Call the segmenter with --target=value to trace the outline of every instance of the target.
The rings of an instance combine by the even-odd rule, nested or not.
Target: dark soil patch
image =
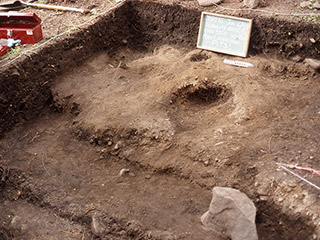
[[[256,223],[259,225],[258,232],[260,236],[268,232],[268,238],[271,239],[280,240],[284,238],[287,239],[308,239],[312,237],[314,229],[305,226],[306,219],[299,217],[293,218],[295,217],[289,217],[281,214],[281,209],[277,208],[276,209],[272,203],[257,204],[258,208],[258,213],[256,217]],[[280,226],[276,231],[274,228],[269,228],[276,223]],[[264,216],[267,211],[268,213],[268,217]]]
[[[10,237],[9,232],[8,234],[6,230],[5,232],[5,230],[0,228],[0,240],[9,240],[10,239],[9,235]]]
[[[231,96],[230,92],[232,92],[226,87],[222,85],[212,83],[212,81],[208,81],[203,82],[199,82],[195,81],[195,82],[183,87],[178,89],[176,93],[174,93],[172,99],[171,98],[172,103],[186,104],[197,105],[195,106],[218,104],[225,101]]]
[[[195,53],[197,54],[193,54],[190,58],[190,61],[194,62],[198,62],[209,59],[210,57],[205,53]]]

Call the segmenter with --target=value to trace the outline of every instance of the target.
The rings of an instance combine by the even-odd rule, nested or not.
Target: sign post
[[[210,50],[217,52],[233,55],[237,56],[246,57],[248,52],[250,37],[252,25],[252,20],[248,19],[204,12],[202,12],[199,32],[197,46],[199,48]]]

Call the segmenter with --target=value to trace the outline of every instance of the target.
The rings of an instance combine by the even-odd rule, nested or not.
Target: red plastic
[[[41,20],[36,14],[32,13],[4,12],[6,13],[0,13],[0,39],[3,38],[7,39],[12,38],[16,40],[20,39],[22,44],[34,44],[38,42],[43,38],[41,26]]]
[[[7,46],[0,46],[0,56],[4,55],[9,49],[9,47]]]

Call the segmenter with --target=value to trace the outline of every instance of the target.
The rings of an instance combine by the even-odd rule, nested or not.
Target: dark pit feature
[[[231,94],[231,90],[225,86],[221,84],[213,83],[209,80],[204,82],[194,82],[182,87],[175,92],[172,96],[171,100],[173,103],[194,106],[192,105],[201,106],[214,106],[222,103],[228,100]]]
[[[215,87],[199,88],[192,92],[188,93],[186,97],[188,100],[199,104],[210,104],[215,102],[224,97],[224,95],[225,89],[219,86]]]
[[[194,53],[196,54],[192,54],[190,57],[190,61],[193,62],[200,62],[206,60],[210,58],[206,53]]]

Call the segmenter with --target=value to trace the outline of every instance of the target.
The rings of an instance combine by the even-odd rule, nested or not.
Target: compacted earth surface
[[[28,9],[22,11],[34,11],[43,18],[44,40],[35,46],[18,47],[2,58],[0,104],[1,115],[0,164],[0,239],[222,239],[221,235],[204,228],[199,218],[208,210],[214,186],[236,188],[248,195],[257,208],[256,222],[259,239],[320,239],[319,190],[279,167],[278,162],[319,169],[320,137],[320,90],[319,73],[303,62],[304,57],[317,57],[320,39],[316,25],[283,15],[281,20],[255,15],[246,15],[257,19],[254,25],[248,59],[220,54],[195,48],[201,10],[219,11],[218,7],[200,8],[196,1],[136,1],[118,3],[111,1],[93,0],[89,1],[47,1],[47,3],[92,9],[92,14],[84,15]],[[262,2],[263,9],[302,13],[300,2]],[[316,185],[320,185],[319,176],[306,171],[290,169]],[[254,64],[249,69],[224,64],[223,59],[241,60]],[[240,8],[241,2],[226,1],[222,6]],[[308,8],[305,13],[314,12]]]

